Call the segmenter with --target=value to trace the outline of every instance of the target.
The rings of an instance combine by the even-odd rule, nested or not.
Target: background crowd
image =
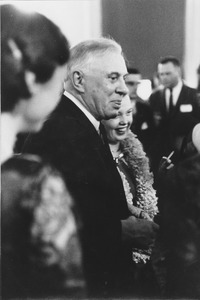
[[[164,57],[157,62],[157,85],[147,101],[140,98],[137,92],[142,80],[141,72],[126,61],[121,45],[110,38],[103,37],[84,41],[70,48],[66,38],[54,23],[39,13],[28,15],[10,5],[2,5],[2,101],[1,124],[1,166],[2,188],[1,201],[2,299],[16,298],[20,299],[50,297],[76,299],[117,299],[144,297],[198,299],[200,295],[200,115],[199,84],[196,90],[188,87],[182,78],[181,65],[178,59],[172,56]]]

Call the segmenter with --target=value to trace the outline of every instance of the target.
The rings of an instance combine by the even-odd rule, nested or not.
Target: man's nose
[[[127,95],[129,92],[128,88],[127,87],[124,79],[122,78],[120,81],[118,86],[116,90],[117,93],[123,96]]]
[[[164,75],[160,76],[160,80],[163,81],[165,81],[167,79],[167,75],[163,74]]]

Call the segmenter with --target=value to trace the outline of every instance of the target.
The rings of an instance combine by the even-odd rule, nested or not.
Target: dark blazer
[[[45,123],[42,129],[38,134],[29,136],[25,144],[23,152],[37,153],[49,160],[61,171],[74,198],[81,216],[83,225],[83,230],[82,234],[83,242],[83,250],[86,276],[91,294],[101,295],[105,291],[105,287],[109,289],[117,271],[117,267],[120,257],[121,233],[121,219],[126,218],[129,214],[123,187],[122,183],[106,141],[105,132],[103,132],[103,141],[92,124],[80,109],[69,99],[63,95],[61,101],[53,113]]]
[[[150,150],[152,139],[152,135],[154,131],[154,127],[153,114],[148,102],[146,102],[138,97],[136,101],[136,111],[133,115],[133,121],[131,127],[131,131],[136,134],[138,138],[142,144],[146,153],[147,153],[148,156]]]
[[[161,204],[160,208],[161,216],[160,241],[163,251],[162,256],[157,256],[158,260],[156,261],[158,269],[164,267],[166,281],[165,296],[169,299],[200,299],[200,207],[199,203],[200,195],[200,154],[197,153],[176,164],[173,168],[167,171],[162,181],[160,193]]]
[[[155,92],[150,96],[149,102],[153,113],[155,125],[155,130],[153,138],[154,148],[152,152],[152,156],[153,164],[157,167],[160,160],[162,156],[168,156],[172,150],[175,150],[175,155],[173,156],[174,162],[178,160],[178,156],[182,143],[183,139],[192,129],[200,120],[200,110],[197,99],[197,94],[196,90],[189,87],[183,84],[177,103],[170,117],[166,108],[165,93],[165,89],[159,90]]]

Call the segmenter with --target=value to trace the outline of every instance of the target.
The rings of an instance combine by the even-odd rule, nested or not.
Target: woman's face
[[[30,99],[23,101],[23,115],[24,131],[36,131],[40,130],[42,126],[44,121],[47,117],[54,109],[57,105],[60,99],[62,92],[64,79],[66,75],[66,65],[60,66],[56,68],[50,80],[44,83],[40,83],[35,81],[30,84],[32,88],[30,88],[32,95]]]
[[[111,119],[102,121],[105,127],[107,134],[108,139],[110,144],[116,144],[126,138],[132,123],[132,105],[130,99],[128,95],[127,95],[123,98],[121,106],[116,117]]]

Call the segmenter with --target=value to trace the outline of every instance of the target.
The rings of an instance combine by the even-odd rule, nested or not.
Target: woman
[[[59,172],[46,163],[43,163],[39,157],[31,155],[22,155],[9,158],[2,166],[2,235],[1,239],[2,253],[2,293],[3,299],[11,298],[26,299],[31,297],[70,296],[76,296],[83,295],[84,287],[84,282],[82,274],[82,255],[79,240],[77,223],[74,212],[74,208],[72,198],[66,189],[65,184]]]
[[[152,186],[153,182],[153,176],[149,169],[149,161],[142,147],[142,145],[135,135],[129,130],[132,123],[132,105],[128,95],[123,98],[121,107],[116,118],[110,119],[103,122],[106,131],[111,152],[116,163],[116,165],[121,176],[129,209],[132,214],[138,218],[141,218],[149,220],[153,220],[155,215],[158,214],[156,193]],[[136,281],[138,284],[138,289],[141,288],[140,292],[144,294],[143,285],[139,287],[142,274],[144,274],[143,270],[145,265],[150,258],[151,249],[145,250],[134,248],[132,253],[134,274]]]
[[[16,137],[19,132],[38,131],[41,127],[44,120],[55,107],[58,103],[66,70],[66,64],[69,58],[69,47],[66,39],[57,26],[44,16],[38,13],[28,14],[21,12],[11,5],[1,5],[1,52],[2,60],[1,64],[2,72],[2,96],[1,107],[2,111],[1,118],[1,162],[5,161],[8,157],[12,155]]]

